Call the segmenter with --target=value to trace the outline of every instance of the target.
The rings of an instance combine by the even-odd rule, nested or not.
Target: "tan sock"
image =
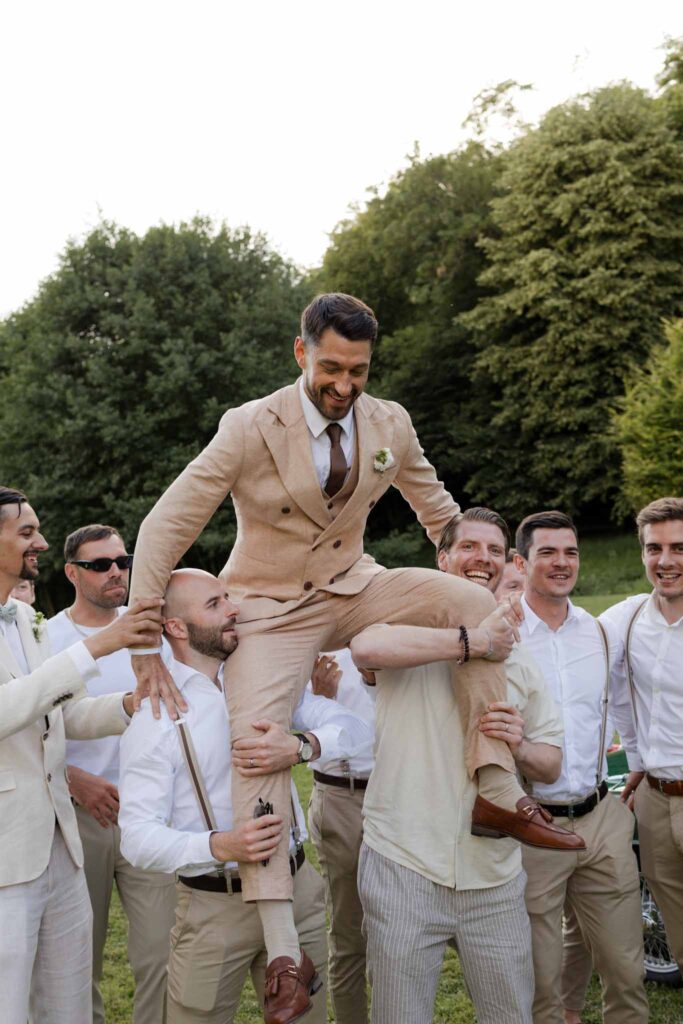
[[[486,765],[478,769],[478,789],[481,796],[490,802],[506,810],[515,811],[518,800],[526,795],[520,784],[516,775],[512,772],[508,771],[497,765]]]
[[[258,900],[256,904],[263,930],[268,963],[278,957],[285,956],[291,957],[298,966],[300,962],[301,954],[298,935],[293,916],[293,903],[288,900]]]

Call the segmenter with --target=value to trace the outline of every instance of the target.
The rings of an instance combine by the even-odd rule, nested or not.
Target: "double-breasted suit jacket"
[[[70,854],[78,867],[83,863],[81,842],[66,779],[65,738],[88,739],[124,732],[127,722],[122,705],[122,693],[93,698],[88,697],[84,680],[68,650],[50,658],[46,627],[37,627],[33,609],[17,601],[17,623],[30,674],[22,672],[4,636],[0,636],[0,887],[29,881],[40,876],[48,864],[57,821]]]

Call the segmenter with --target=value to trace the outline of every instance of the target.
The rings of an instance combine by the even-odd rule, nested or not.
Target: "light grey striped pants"
[[[446,946],[450,942],[458,952],[466,984],[479,1024],[531,1024],[534,987],[530,928],[524,901],[526,877],[523,871],[511,881],[495,888],[459,891],[435,884],[421,875],[378,854],[364,843],[361,848],[359,868],[359,893],[363,904],[369,974],[372,985],[372,1024],[430,1024]]]

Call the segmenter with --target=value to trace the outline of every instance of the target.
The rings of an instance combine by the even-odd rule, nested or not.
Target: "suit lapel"
[[[34,671],[42,664],[43,660],[39,645],[33,634],[33,620],[29,614],[23,615],[23,609],[19,609],[17,617],[17,624],[24,652],[30,672]]]
[[[297,383],[277,392],[267,406],[268,411],[257,420],[257,425],[272,456],[279,475],[292,500],[315,522],[323,528],[329,526],[329,516],[312,459],[309,431],[303,414]]]
[[[23,674],[20,667],[17,663],[11,648],[5,639],[4,632],[0,632],[0,667],[7,678],[1,681],[6,683],[9,679],[18,677]]]

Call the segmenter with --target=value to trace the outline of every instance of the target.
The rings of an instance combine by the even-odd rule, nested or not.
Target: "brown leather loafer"
[[[478,795],[473,808],[471,831],[472,835],[493,838],[511,837],[526,845],[553,850],[579,851],[586,848],[584,840],[574,833],[555,825],[552,816],[534,800],[529,797],[523,797],[517,803],[515,812],[508,811],[493,804]]]
[[[267,966],[265,980],[264,1018],[265,1024],[290,1024],[301,1019],[312,1007],[310,996],[319,990],[322,983],[309,956],[303,950],[299,967],[292,958],[284,956],[276,958]]]

